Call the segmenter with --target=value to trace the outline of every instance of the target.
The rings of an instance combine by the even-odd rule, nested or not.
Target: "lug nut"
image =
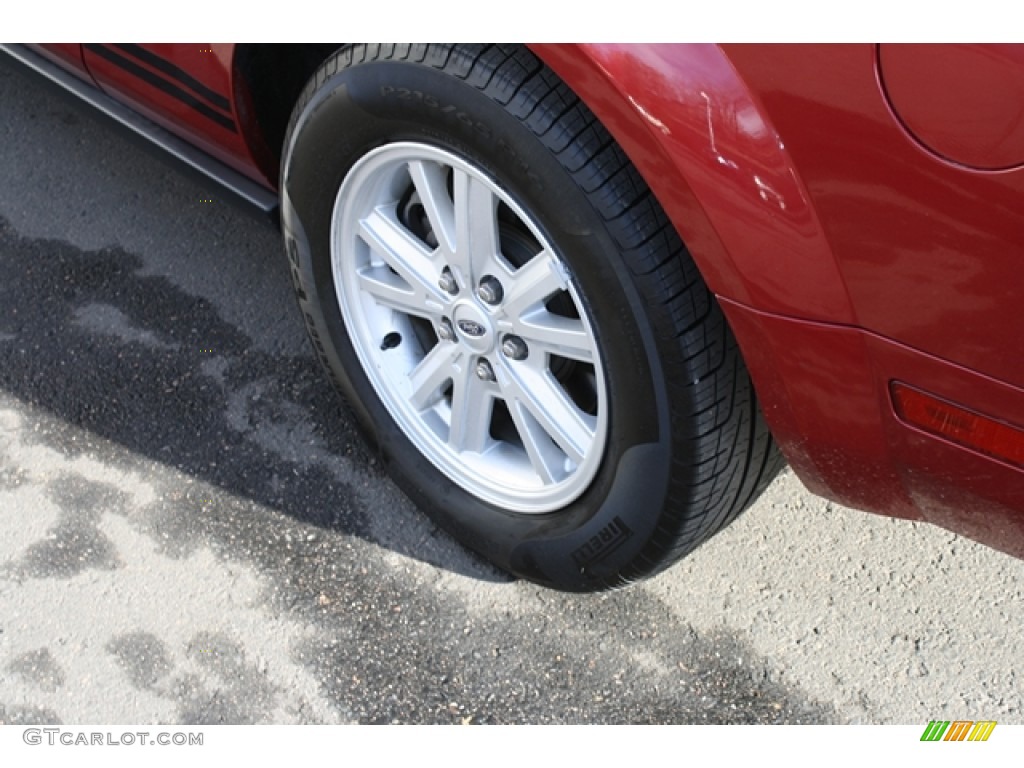
[[[445,268],[441,274],[438,283],[440,288],[446,292],[453,295],[457,293],[459,289],[458,284],[454,276],[448,268]]]
[[[456,337],[454,329],[450,320],[445,317],[440,322],[437,328],[437,333],[440,339],[444,341],[454,341]]]
[[[496,305],[503,299],[503,289],[501,284],[494,276],[486,275],[480,282],[477,292],[478,297],[484,302],[491,305]]]
[[[485,359],[481,359],[476,363],[475,372],[478,378],[485,381],[495,381],[495,375],[491,364]]]
[[[504,337],[501,348],[503,353],[509,358],[513,360],[520,361],[526,359],[528,355],[528,347],[525,341],[520,337],[513,335],[508,335]]]

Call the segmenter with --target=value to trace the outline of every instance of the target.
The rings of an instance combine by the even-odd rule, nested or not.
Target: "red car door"
[[[201,148],[219,160],[252,178],[267,183],[253,169],[253,163],[235,113],[232,71],[233,44],[83,44],[82,49],[84,63],[95,82],[110,96],[123,102],[160,125]]]

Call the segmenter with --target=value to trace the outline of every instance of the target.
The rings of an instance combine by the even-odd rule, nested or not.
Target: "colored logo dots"
[[[922,741],[987,741],[997,723],[996,721],[938,721],[930,721],[920,739]]]

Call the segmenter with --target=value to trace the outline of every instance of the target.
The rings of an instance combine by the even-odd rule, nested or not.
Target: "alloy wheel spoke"
[[[448,442],[450,447],[459,452],[470,451],[482,453],[490,438],[490,427],[493,408],[493,398],[490,387],[474,373],[471,356],[464,354],[453,370],[452,382],[451,417]]]
[[[446,382],[452,379],[455,367],[461,355],[459,347],[443,341],[435,345],[422,359],[409,374],[410,386],[410,401],[413,407],[419,411],[423,411],[437,404],[443,397],[443,389]]]
[[[552,441],[546,432],[520,400],[513,400],[506,403],[513,422],[522,441],[531,465],[542,482],[548,484],[560,481],[565,475],[565,455]]]
[[[437,284],[437,278],[440,271],[435,261],[433,253],[395,218],[393,213],[377,208],[359,222],[359,235],[369,246],[372,251],[399,275],[424,302],[431,300],[439,305],[446,299]]]
[[[531,350],[538,347],[550,353],[574,360],[589,363],[594,362],[594,345],[581,319],[564,317],[550,312],[544,308],[522,316],[513,325],[514,331],[527,342]]]
[[[580,410],[547,369],[538,370],[531,367],[523,367],[513,374],[509,374],[503,386],[503,391],[510,411],[521,406],[528,411],[548,436],[574,464],[579,465],[583,460],[593,440],[596,429],[596,419]],[[525,445],[529,436],[520,433]]]
[[[450,259],[451,266],[458,271],[464,285],[474,285],[496,265],[499,246],[497,214],[498,198],[485,182],[455,168],[453,182],[455,226],[456,237],[455,250]]]
[[[531,311],[551,297],[568,287],[564,276],[558,268],[550,252],[545,250],[540,252],[515,272],[506,282],[503,310],[507,317],[517,318]]]
[[[371,295],[377,303],[404,314],[433,319],[441,305],[431,306],[422,293],[410,289],[406,283],[385,267],[368,266],[359,270],[358,274],[359,286],[361,290]]]
[[[454,205],[447,189],[447,171],[438,163],[416,159],[408,164],[410,176],[439,245],[446,257],[450,258],[456,251],[456,234]]]

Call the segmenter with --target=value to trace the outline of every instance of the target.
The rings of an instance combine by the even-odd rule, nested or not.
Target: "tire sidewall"
[[[412,62],[377,59],[348,66],[326,76],[293,118],[282,175],[282,225],[300,305],[318,356],[398,483],[437,523],[498,566],[531,580],[564,589],[587,590],[617,583],[651,537],[667,494],[671,449],[663,425],[669,424],[666,392],[648,310],[609,229],[572,173],[525,123],[483,91],[437,68]],[[560,511],[539,515],[512,513],[485,503],[456,486],[412,445],[395,423],[363,372],[342,318],[331,268],[331,221],[338,188],[353,165],[370,150],[398,140],[426,143],[456,154],[495,180],[531,217],[570,269],[603,357],[609,409],[608,440],[600,469],[586,492]]]

